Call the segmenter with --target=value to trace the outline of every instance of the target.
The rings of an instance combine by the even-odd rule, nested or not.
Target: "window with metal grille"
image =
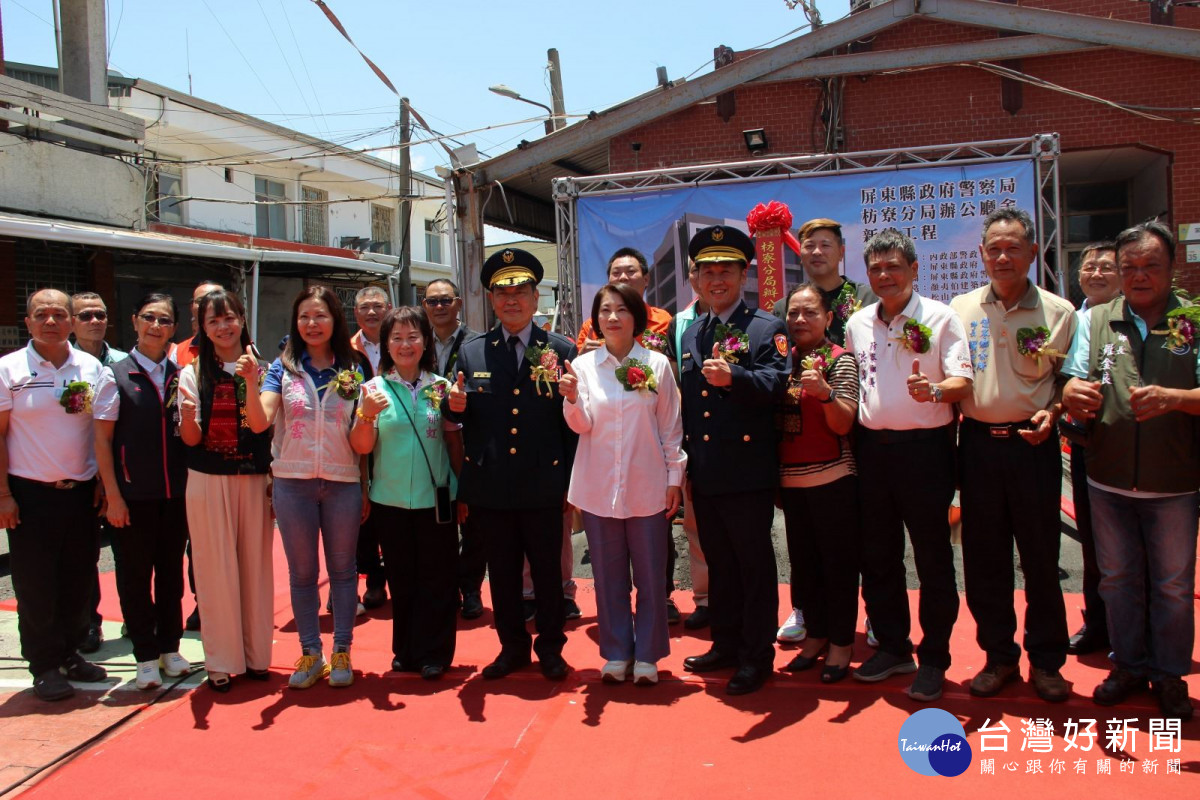
[[[147,216],[156,221],[173,224],[183,224],[183,207],[177,198],[183,196],[182,181],[182,171],[176,168],[160,165],[154,168],[147,185]]]
[[[302,241],[307,244],[320,245],[328,245],[328,192],[305,186],[302,188],[303,212],[303,224]]]
[[[255,180],[256,218],[256,236],[280,239],[287,239],[287,206],[282,203],[287,200],[284,183],[256,175]]]
[[[392,250],[392,243],[394,238],[393,209],[387,206],[376,204],[371,204],[371,236],[372,242],[370,248],[372,252],[391,254]]]
[[[426,260],[432,263],[443,264],[443,238],[440,225],[435,220],[425,219],[424,222],[426,253]]]

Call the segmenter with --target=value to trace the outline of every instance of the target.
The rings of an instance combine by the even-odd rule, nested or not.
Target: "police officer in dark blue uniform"
[[[560,681],[570,670],[561,653],[565,640],[561,567],[562,515],[577,439],[564,420],[557,381],[565,361],[575,358],[577,351],[571,340],[533,325],[543,267],[533,254],[509,247],[488,258],[480,275],[500,324],[491,331],[463,343],[458,353],[455,382],[445,402],[450,418],[463,424],[465,458],[458,485],[458,501],[466,507],[472,523],[484,531],[496,630],[501,643],[501,654],[481,672],[486,679],[500,678],[529,664],[531,641],[522,610],[522,562],[528,558],[537,604],[535,623],[538,638],[532,644],[544,677]]]
[[[790,368],[788,340],[783,322],[771,314],[746,306],[741,297],[754,247],[749,237],[735,227],[713,226],[698,231],[689,244],[689,255],[697,265],[699,294],[711,311],[683,334],[680,379],[688,467],[700,543],[709,563],[712,648],[705,654],[684,659],[685,670],[701,672],[738,667],[725,690],[734,696],[759,690],[772,671],[778,611],[777,573],[771,534],[778,474],[773,408],[782,395]]]

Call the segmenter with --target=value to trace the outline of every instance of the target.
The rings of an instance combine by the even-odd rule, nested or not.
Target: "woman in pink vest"
[[[852,652],[858,605],[858,481],[849,436],[858,411],[859,375],[855,358],[826,337],[832,313],[818,287],[807,282],[792,290],[788,297],[786,321],[793,346],[793,374],[789,377],[787,393],[778,413],[781,499],[792,571],[791,586],[793,606],[803,611],[809,632],[800,653],[783,669],[794,672],[809,670],[825,654],[821,682],[834,683],[845,678]]]

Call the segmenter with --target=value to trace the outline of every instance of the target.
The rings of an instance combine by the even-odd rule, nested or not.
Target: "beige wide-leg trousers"
[[[273,605],[272,524],[266,491],[267,475],[213,475],[189,470],[186,498],[197,597],[202,626],[201,631],[207,671],[238,675],[249,669],[264,670],[270,667],[273,635]]]

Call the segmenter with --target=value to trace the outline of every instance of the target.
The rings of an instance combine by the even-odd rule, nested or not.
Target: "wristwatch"
[[[823,404],[828,404],[833,402],[838,396],[835,390],[831,390],[829,396],[825,399],[818,401]]]
[[[930,387],[932,402],[941,404],[943,395],[940,385],[936,384],[931,384]]]

